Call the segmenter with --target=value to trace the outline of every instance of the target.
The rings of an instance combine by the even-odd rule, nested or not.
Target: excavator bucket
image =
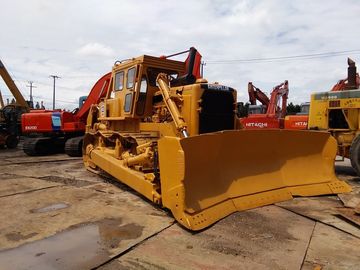
[[[184,226],[192,230],[199,230],[236,211],[245,210],[290,199],[294,196],[309,196],[347,192],[352,190],[345,182],[338,180],[334,171],[334,161],[337,147],[335,139],[325,132],[284,130],[236,130],[211,133],[182,139],[174,137],[163,137],[158,141],[161,178],[162,201],[163,205],[171,210],[176,219]]]

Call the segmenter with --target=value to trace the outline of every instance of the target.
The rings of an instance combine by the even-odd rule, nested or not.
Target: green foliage
[[[300,112],[301,110],[301,106],[299,105],[294,105],[291,101],[287,106],[287,115],[295,115],[295,114]]]
[[[244,104],[243,102],[238,102],[237,105],[237,115],[239,118],[246,117],[248,116],[248,112],[249,104],[248,102]]]

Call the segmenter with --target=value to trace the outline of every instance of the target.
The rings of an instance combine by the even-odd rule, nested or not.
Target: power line
[[[349,50],[330,52],[311,54],[296,55],[288,56],[272,57],[256,58],[240,59],[216,60],[212,60],[206,61],[206,63],[213,64],[227,64],[246,63],[250,63],[271,62],[284,61],[301,60],[319,58],[323,58],[339,56],[351,53],[354,54],[358,54],[360,53],[360,49],[355,49],[357,50]]]
[[[58,102],[63,103],[74,104],[78,104],[78,102],[72,101],[74,102],[57,99],[55,100]],[[42,96],[35,96],[37,95],[33,96],[33,98],[40,99],[48,101],[52,101],[52,99],[51,98],[47,98]],[[5,97],[13,97],[13,95],[5,94],[2,95]]]

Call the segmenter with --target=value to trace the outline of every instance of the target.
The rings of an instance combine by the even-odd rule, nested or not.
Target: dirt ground
[[[0,265],[0,269],[99,269],[103,270],[122,269],[359,269],[360,259],[360,181],[351,168],[348,161],[337,163],[336,169],[339,177],[353,186],[353,193],[339,196],[325,196],[313,198],[298,198],[294,200],[233,214],[200,232],[191,232],[178,225],[169,212],[156,206],[122,184],[115,183],[111,178],[99,176],[86,171],[80,158],[71,158],[63,154],[44,157],[28,157],[20,150],[0,149]]]

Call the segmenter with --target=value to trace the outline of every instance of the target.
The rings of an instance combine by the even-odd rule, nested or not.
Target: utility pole
[[[28,81],[29,85],[26,86],[30,88],[30,99],[31,107],[33,107],[33,100],[32,89],[37,87],[35,86],[33,86],[33,81]]]
[[[53,78],[53,110],[55,110],[55,83],[56,79],[60,78],[59,76],[53,75],[48,76]]]
[[[202,60],[200,66],[201,64],[201,74],[200,74],[203,79],[204,76],[204,72],[203,74],[204,70],[204,66],[206,66],[206,63],[203,61]]]

